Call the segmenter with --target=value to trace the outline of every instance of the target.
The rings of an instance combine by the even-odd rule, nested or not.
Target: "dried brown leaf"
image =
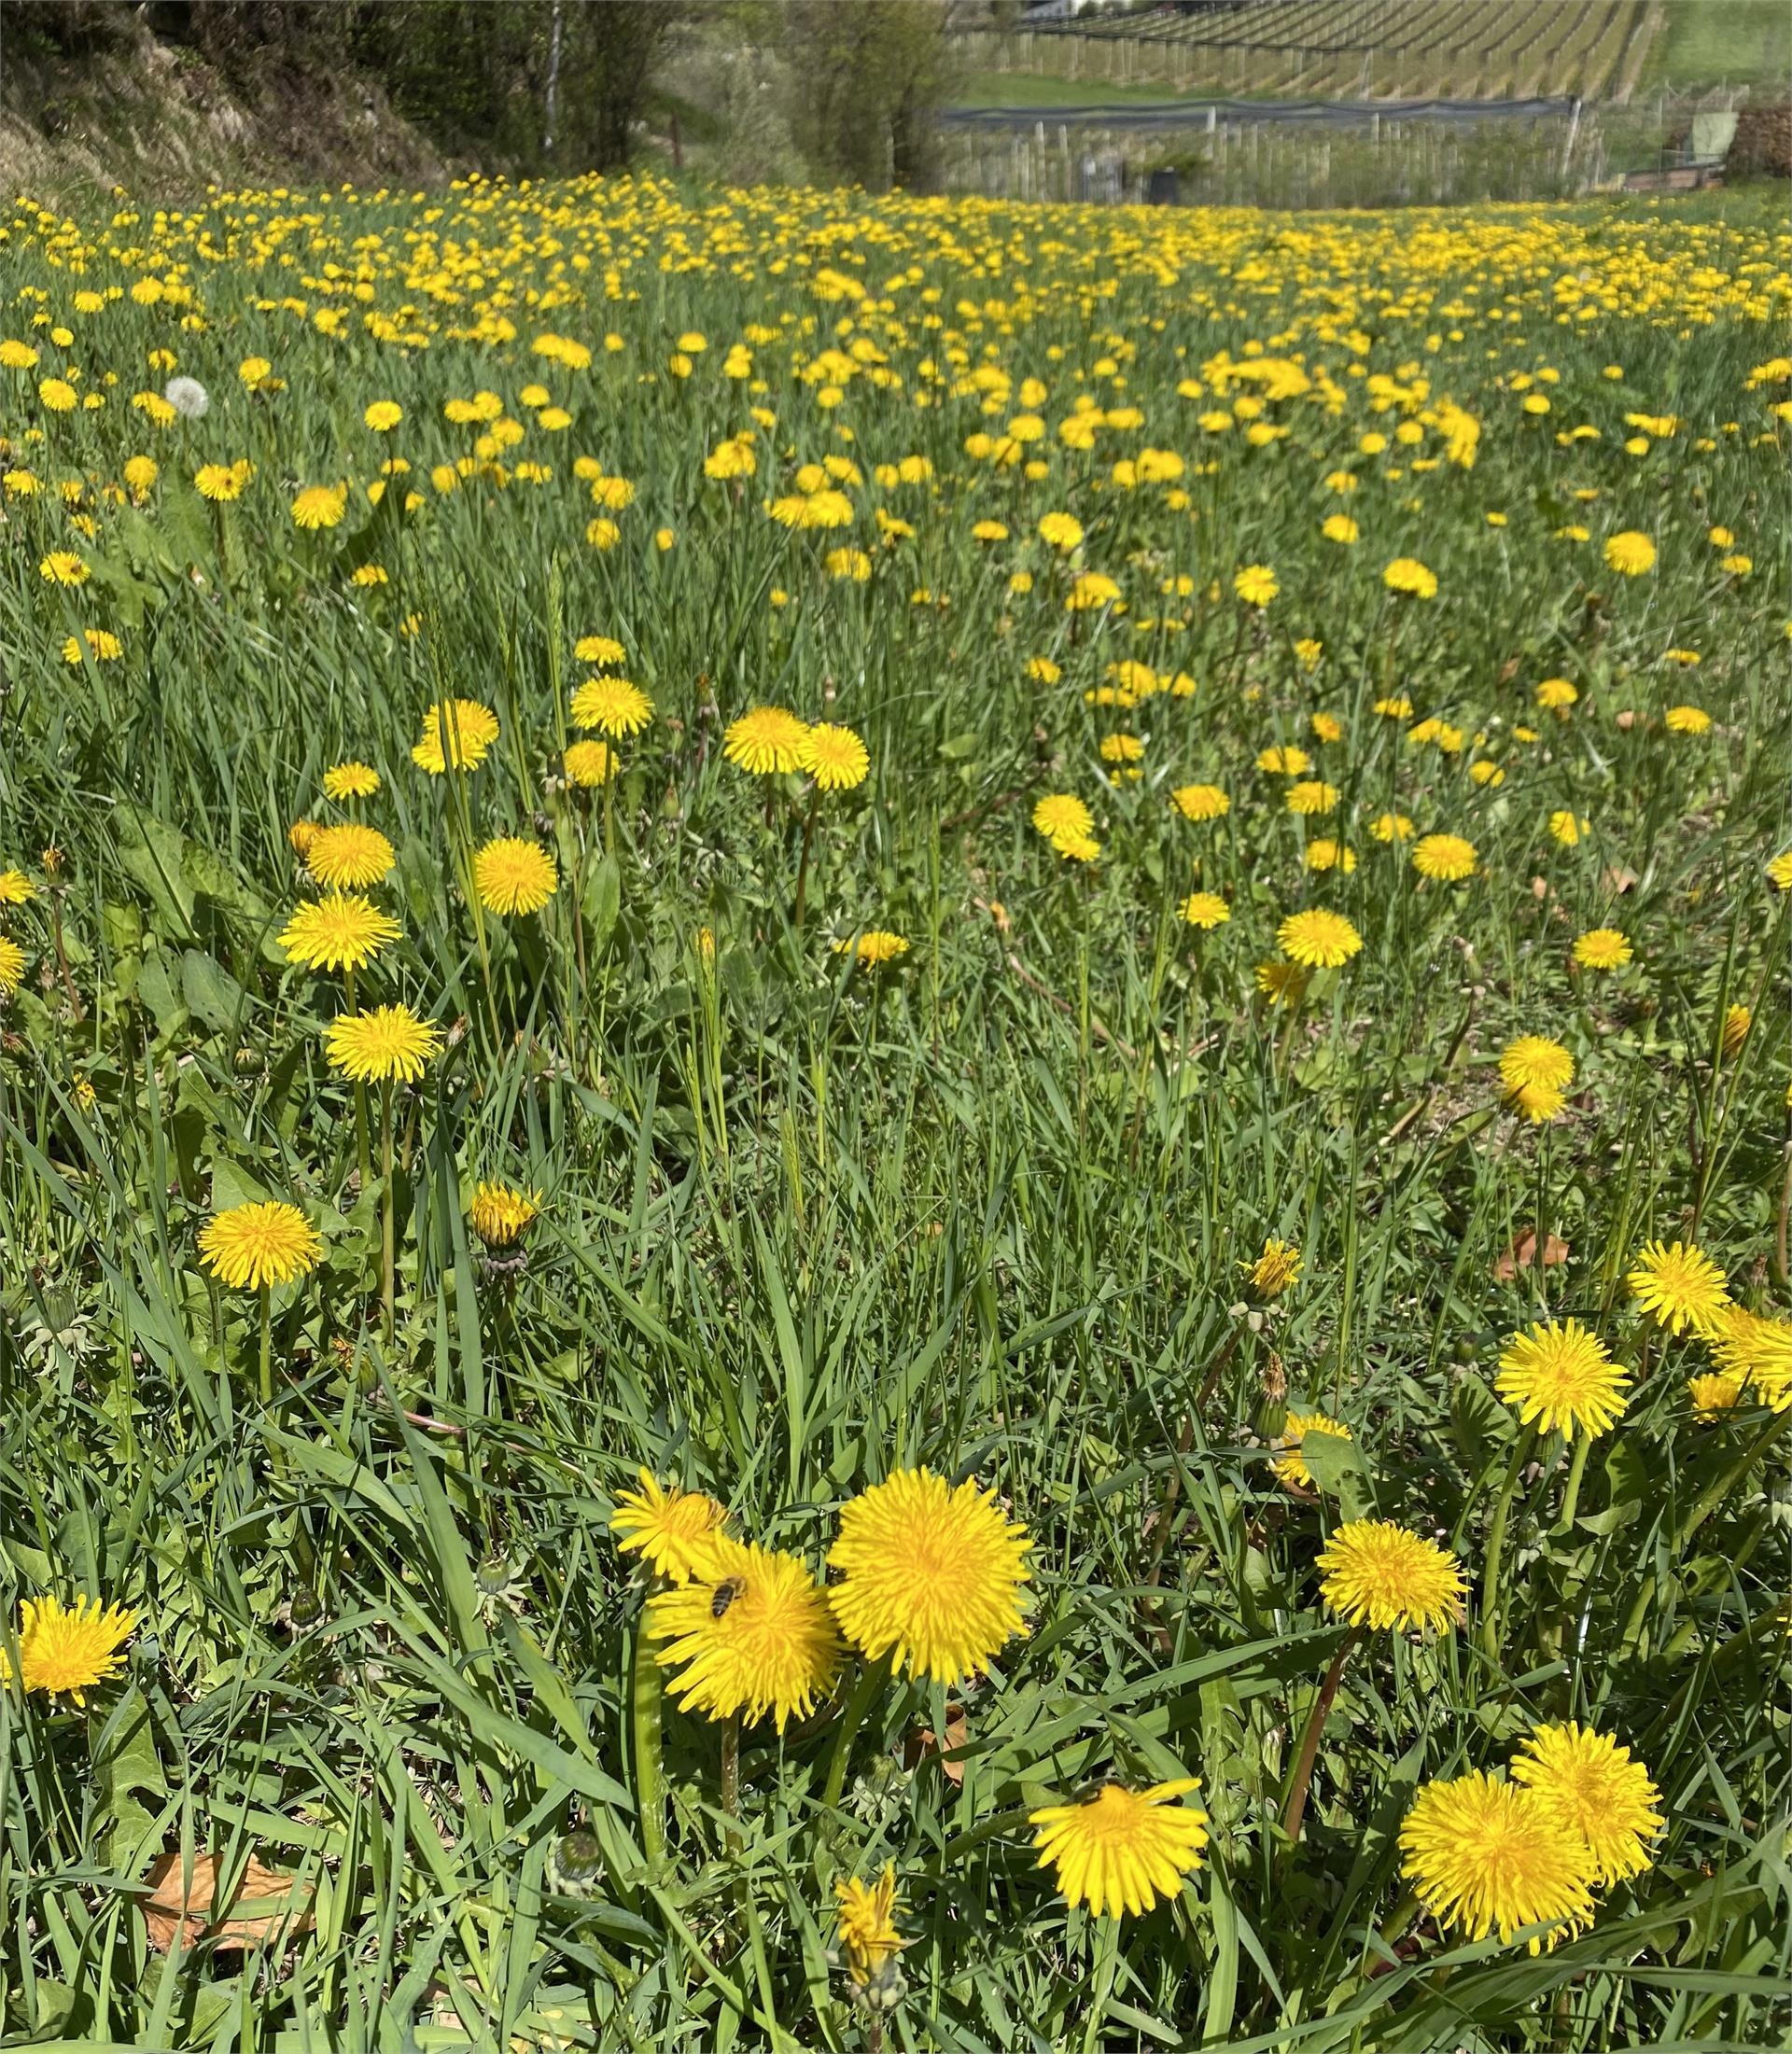
[[[1537,1237],[1534,1228],[1525,1228],[1497,1258],[1494,1274],[1497,1280],[1510,1280],[1522,1269],[1533,1266],[1537,1260]],[[1545,1268],[1566,1265],[1571,1252],[1569,1244],[1551,1231],[1545,1235],[1541,1264]]]
[[[212,1909],[217,1888],[217,1863],[208,1852],[194,1853],[189,1880],[183,1895],[183,1859],[178,1851],[160,1854],[147,1874],[151,1893],[141,1902],[150,1945],[161,1952],[172,1951],[178,1935],[184,1948],[208,1937],[222,1947],[251,1948],[281,1934],[291,1937],[312,1926],[309,1892],[300,1893],[295,1877],[270,1869],[251,1856],[229,1907],[215,1919]]]

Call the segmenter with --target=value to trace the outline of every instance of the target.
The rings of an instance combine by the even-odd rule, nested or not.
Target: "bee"
[[[744,1594],[746,1586],[744,1580],[738,1577],[729,1577],[719,1583],[712,1593],[710,1614],[713,1620],[721,1620],[735,1600]]]

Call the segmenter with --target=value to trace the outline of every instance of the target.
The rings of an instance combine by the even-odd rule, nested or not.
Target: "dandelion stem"
[[[805,821],[794,901],[792,927],[800,931],[804,922],[807,877],[809,869],[813,831],[818,813],[820,789],[819,784],[812,787],[809,805]]]
[[[723,1722],[721,1739],[720,1798],[722,1809],[732,1821],[739,1820],[739,1780],[740,1727],[739,1715],[735,1713]],[[740,1834],[733,1825],[725,1830],[729,1852],[737,1852],[743,1843]]]
[[[649,1871],[658,1871],[666,1860],[662,1740],[663,1677],[647,1635],[645,1609],[637,1622],[631,1684],[631,1705],[634,1782],[642,1844]]]
[[[1584,1432],[1575,1440],[1561,1513],[1554,1530],[1558,1535],[1571,1532],[1575,1518],[1581,1484],[1592,1445],[1592,1435]]]
[[[357,1080],[353,1086],[357,1130],[357,1167],[360,1196],[365,1197],[371,1186],[371,1123],[365,1083]],[[355,972],[352,966],[344,965],[343,977],[345,1012],[351,1015],[356,1010]]]
[[[1323,1726],[1332,1709],[1348,1658],[1364,1633],[1362,1627],[1352,1627],[1344,1636],[1323,1677],[1308,1721],[1284,1809],[1282,1827],[1291,1846],[1298,1842]]]
[[[866,1665],[844,1708],[823,1790],[822,1806],[832,1811],[841,1801],[853,1741],[869,1711],[889,1678],[889,1659],[887,1656]]]
[[[383,1333],[388,1348],[394,1334],[396,1218],[395,1213],[392,1086],[389,1080],[382,1085],[382,1273]]]
[[[273,1401],[271,1314],[271,1287],[264,1284],[259,1290],[259,1395],[264,1406]]]
[[[1483,1649],[1491,1660],[1499,1658],[1499,1628],[1497,1602],[1501,1564],[1512,1500],[1522,1466],[1529,1455],[1534,1436],[1533,1429],[1524,1428],[1519,1435],[1494,1508],[1485,1550],[1481,1602],[1481,1637]]]

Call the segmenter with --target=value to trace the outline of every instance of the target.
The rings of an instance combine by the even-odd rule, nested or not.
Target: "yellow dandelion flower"
[[[1297,1246],[1275,1237],[1266,1239],[1261,1254],[1244,1266],[1250,1289],[1261,1299],[1272,1299],[1288,1290],[1298,1278],[1302,1258]]]
[[[498,1181],[480,1181],[469,1212],[475,1232],[489,1247],[505,1248],[515,1243],[539,1216],[542,1195],[538,1191],[521,1191]]]
[[[1268,606],[1278,594],[1280,588],[1273,570],[1264,565],[1250,565],[1239,571],[1233,579],[1233,590],[1238,598],[1246,604],[1261,608]]]
[[[504,916],[525,915],[538,912],[549,902],[558,887],[557,869],[553,856],[537,841],[515,837],[498,837],[485,844],[476,854],[473,878],[481,903],[488,912]]]
[[[1722,1419],[1739,1404],[1746,1383],[1741,1376],[1717,1372],[1693,1376],[1686,1380],[1687,1395],[1696,1418],[1702,1424],[1713,1424]]]
[[[1341,1524],[1318,1558],[1322,1596],[1327,1607],[1356,1625],[1407,1631],[1445,1628],[1461,1621],[1466,1586],[1456,1557],[1441,1545],[1385,1520],[1359,1519]]]
[[[1588,930],[1577,937],[1573,948],[1573,960],[1581,967],[1604,971],[1621,968],[1633,960],[1633,947],[1629,938],[1621,929],[1606,927]]]
[[[813,777],[817,786],[825,792],[854,789],[865,779],[869,766],[868,750],[860,736],[849,727],[825,722],[809,727],[797,744],[799,768]]]
[[[310,531],[331,529],[341,523],[346,511],[347,495],[345,486],[312,486],[301,490],[292,500],[290,510],[293,522],[299,528]]]
[[[1174,789],[1170,794],[1170,802],[1185,819],[1199,823],[1222,817],[1230,811],[1231,802],[1227,793],[1218,785],[1196,783]]]
[[[322,781],[325,796],[336,802],[371,797],[380,789],[381,776],[372,767],[357,761],[350,761],[325,770]]]
[[[1335,912],[1318,908],[1301,911],[1285,917],[1277,929],[1277,944],[1285,957],[1304,968],[1338,968],[1350,960],[1363,948],[1362,936],[1351,921]]]
[[[622,1552],[639,1554],[656,1574],[680,1584],[709,1576],[713,1542],[726,1516],[725,1509],[706,1493],[662,1487],[649,1469],[638,1470],[638,1489],[619,1491],[609,1524]]]
[[[387,943],[399,937],[399,926],[364,896],[335,891],[298,908],[278,939],[288,958],[314,970],[361,969]]]
[[[0,993],[10,995],[17,992],[21,985],[27,962],[25,952],[20,945],[7,938],[0,935]]]
[[[725,732],[723,755],[727,761],[753,775],[778,775],[799,770],[801,747],[808,725],[786,708],[762,705],[733,721]]]
[[[1316,1488],[1314,1476],[1303,1456],[1303,1446],[1308,1436],[1315,1435],[1351,1442],[1354,1440],[1350,1427],[1323,1413],[1305,1414],[1292,1411],[1285,1415],[1282,1430],[1276,1446],[1286,1452],[1278,1455],[1271,1465],[1276,1477],[1289,1488],[1305,1490]]]
[[[434,1025],[419,1018],[408,1006],[397,1004],[340,1015],[332,1022],[327,1035],[328,1055],[332,1067],[357,1083],[416,1082],[442,1047],[441,1034]]]
[[[137,1625],[136,1614],[116,1605],[104,1609],[98,1600],[81,1595],[68,1607],[53,1595],[21,1600],[18,1633],[19,1661],[16,1682],[22,1690],[66,1698],[78,1707],[85,1707],[85,1691],[118,1675],[123,1665],[122,1646]],[[5,1650],[0,1648],[0,1682],[14,1682],[11,1664]]]
[[[1608,567],[1624,576],[1640,576],[1650,570],[1658,558],[1655,544],[1648,536],[1639,531],[1624,531],[1612,536],[1603,546],[1603,557]]]
[[[739,1716],[750,1723],[771,1712],[780,1731],[792,1717],[806,1717],[830,1686],[838,1668],[841,1646],[825,1594],[801,1558],[739,1542],[719,1531],[711,1536],[705,1580],[690,1583],[650,1599],[644,1627],[649,1639],[663,1643],[655,1660],[681,1671],[669,1684],[681,1708],[718,1721]]]
[[[630,735],[644,730],[652,719],[653,704],[637,684],[623,678],[599,675],[581,683],[573,693],[570,717],[579,728],[596,731],[612,737]]]
[[[988,1663],[1010,1637],[1025,1629],[1018,1591],[1029,1579],[1023,1560],[1030,1544],[1026,1530],[1005,1518],[993,1498],[970,1478],[954,1488],[925,1468],[897,1472],[842,1507],[839,1534],[828,1557],[842,1577],[826,1594],[845,1637],[871,1661],[889,1656],[895,1667],[953,1684]]]
[[[1703,709],[1687,704],[1679,704],[1669,708],[1663,718],[1665,726],[1670,732],[1690,736],[1698,736],[1706,734],[1712,726],[1711,715]]]
[[[1477,859],[1476,846],[1463,837],[1449,833],[1432,833],[1420,838],[1413,849],[1413,865],[1422,877],[1446,882],[1458,882],[1474,875]]]
[[[499,723],[491,709],[471,699],[457,698],[432,705],[426,711],[421,737],[412,751],[413,761],[431,775],[444,775],[451,763],[458,770],[476,769],[499,735]]]
[[[396,850],[383,832],[362,824],[352,822],[318,828],[304,853],[305,865],[312,877],[326,887],[340,889],[345,887],[358,889],[382,881],[396,864]]]
[[[1520,1422],[1572,1438],[1577,1432],[1592,1439],[1609,1431],[1625,1412],[1631,1379],[1613,1362],[1602,1340],[1572,1318],[1562,1323],[1533,1323],[1527,1333],[1511,1334],[1501,1355],[1495,1387],[1500,1398],[1519,1407]]]
[[[1584,1846],[1543,1800],[1523,1787],[1477,1773],[1421,1787],[1401,1828],[1402,1872],[1423,1905],[1441,1923],[1457,1925],[1472,1942],[1496,1930],[1504,1944],[1526,1927],[1572,1927],[1591,1922],[1590,1868]]]
[[[1179,1895],[1183,1877],[1198,1869],[1209,1839],[1207,1814],[1197,1807],[1174,1802],[1200,1787],[1199,1778],[1179,1778],[1137,1791],[1109,1782],[1085,1802],[1045,1807],[1029,1813],[1040,1867],[1053,1871],[1057,1889],[1070,1904],[1085,1906],[1097,1915],[1143,1914],[1160,1899]]]
[[[199,1234],[199,1249],[205,1267],[228,1288],[259,1290],[304,1277],[322,1257],[322,1239],[298,1207],[279,1201],[257,1201],[215,1213]]]
[[[1658,1240],[1644,1245],[1626,1281],[1644,1310],[1675,1336],[1689,1329],[1698,1334],[1709,1334],[1730,1303],[1725,1272],[1695,1245],[1676,1240],[1669,1245]]]
[[[1198,891],[1189,895],[1181,902],[1179,913],[1183,920],[1197,929],[1211,930],[1230,920],[1231,915],[1229,904],[1218,894],[1208,891]]]
[[[1511,1763],[1511,1776],[1546,1807],[1564,1832],[1581,1842],[1588,1861],[1588,1880],[1602,1886],[1645,1872],[1650,1865],[1649,1842],[1661,1831],[1660,1795],[1644,1765],[1608,1737],[1570,1722],[1539,1727],[1521,1743]]]
[[[619,765],[619,759],[606,743],[588,739],[572,743],[566,750],[563,762],[565,775],[570,783],[586,789],[603,786],[614,775]]]
[[[1385,567],[1382,575],[1384,585],[1394,593],[1427,600],[1435,596],[1438,587],[1436,577],[1422,562],[1413,558],[1401,557],[1391,561]]]
[[[836,942],[833,945],[835,954],[853,954],[861,964],[873,968],[893,961],[909,951],[910,943],[905,938],[890,930],[867,929],[853,937]]]
[[[901,1908],[893,1864],[888,1864],[875,1884],[868,1885],[855,1878],[835,1883],[840,1939],[851,1979],[861,1989],[867,1987],[904,1944],[895,1923],[895,1913]]]

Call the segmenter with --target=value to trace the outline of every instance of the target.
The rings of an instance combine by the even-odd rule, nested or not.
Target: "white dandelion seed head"
[[[175,376],[167,383],[164,394],[165,400],[184,418],[193,420],[203,418],[208,410],[210,402],[207,390],[198,380],[186,376]]]

